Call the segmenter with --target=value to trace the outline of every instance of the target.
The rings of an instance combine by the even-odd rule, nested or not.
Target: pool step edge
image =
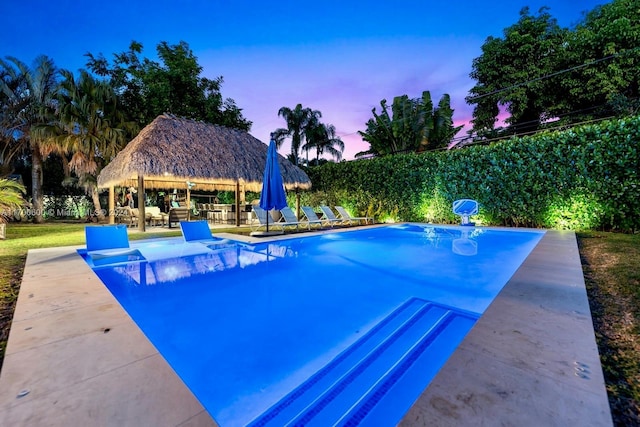
[[[423,351],[435,342],[448,342],[438,338],[451,322],[460,317],[458,313],[454,313],[448,308],[417,298],[411,298],[391,313],[361,338],[306,381],[253,421],[250,426],[316,425],[352,425],[354,421],[364,419],[378,402],[388,400],[386,396],[415,364],[424,365]],[[471,328],[463,326],[463,336]]]

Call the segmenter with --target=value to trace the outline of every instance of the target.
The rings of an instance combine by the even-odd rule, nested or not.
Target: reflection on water
[[[478,251],[478,244],[475,238],[482,234],[483,231],[479,229],[468,229],[464,228],[460,230],[460,237],[453,240],[452,243],[452,251],[458,255],[469,256],[473,256],[477,255]]]
[[[167,256],[141,262],[122,264],[112,266],[113,271],[127,278],[129,282],[146,286],[173,282],[193,276],[234,269],[238,268],[242,269],[265,262],[274,262],[287,257],[292,257],[298,255],[292,248],[274,243],[255,245],[249,245],[238,243],[231,243],[222,247],[218,245],[202,248],[202,253],[195,255],[186,256],[167,250]],[[144,246],[140,250],[144,253]]]
[[[227,241],[223,244],[190,243],[180,244],[163,244],[153,243],[137,247],[147,260],[140,262],[122,263],[106,266],[118,274],[124,276],[129,283],[147,286],[173,282],[193,276],[236,269],[243,269],[266,262],[275,262],[285,258],[298,256],[297,245],[277,243],[262,243],[254,245],[237,242]],[[464,256],[476,256],[478,252],[478,238],[486,231],[478,228],[451,228],[412,224],[403,224],[390,227],[415,234],[423,244],[435,248],[450,247],[454,254]],[[337,233],[322,237],[329,240],[341,240],[347,238]]]
[[[475,256],[478,252],[478,247],[477,238],[483,234],[485,230],[473,227],[471,228],[448,228],[425,225],[409,224],[404,225],[398,225],[394,227],[406,231],[411,231],[419,233],[424,236],[426,241],[433,247],[440,247],[443,242],[451,241],[451,249],[454,254],[465,256]]]

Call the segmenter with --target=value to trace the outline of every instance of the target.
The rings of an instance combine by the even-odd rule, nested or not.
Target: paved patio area
[[[29,252],[0,379],[0,426],[212,426],[216,424],[78,254],[75,247],[33,250]],[[401,421],[400,426],[611,426],[612,422],[592,325],[575,235],[571,232],[548,231],[541,241],[494,301],[446,364]]]

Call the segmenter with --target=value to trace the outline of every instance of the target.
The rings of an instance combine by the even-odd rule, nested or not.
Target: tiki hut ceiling
[[[98,177],[98,187],[103,188],[119,186],[124,187],[138,187],[138,175],[143,175],[145,188],[156,189],[185,188],[187,180],[199,190],[225,190],[239,182],[247,191],[261,191],[268,146],[247,132],[164,114],[158,117],[141,131],[101,172]],[[284,185],[288,189],[311,187],[311,182],[305,172],[294,165],[282,156],[278,155]]]

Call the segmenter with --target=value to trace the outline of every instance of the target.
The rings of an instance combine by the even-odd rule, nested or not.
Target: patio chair
[[[320,207],[323,213],[320,219],[331,226],[336,225],[349,225],[352,223],[341,218],[336,217],[336,216],[329,206],[322,205]]]
[[[89,226],[85,227],[86,252],[95,265],[110,264],[140,260],[144,260],[143,255],[136,249],[131,248],[129,242],[126,225],[122,224],[106,225]]]
[[[180,221],[180,226],[185,242],[195,242],[204,244],[213,249],[222,246],[228,246],[230,240],[215,237],[212,233],[207,220],[198,220],[196,221]]]
[[[253,215],[249,224],[253,232],[266,230],[267,226],[267,215],[271,215],[268,212],[256,205],[252,206],[252,211]],[[271,231],[275,231],[279,230],[284,233],[285,228],[294,228],[297,230],[299,223],[300,222],[296,221],[291,223],[284,221],[282,217],[281,219],[277,221],[269,218],[268,226]]]
[[[199,220],[195,221],[180,221],[179,223],[185,242],[189,242],[207,240],[212,240],[217,239],[212,233],[206,220]]]
[[[123,224],[127,226],[137,226],[137,214],[134,214],[133,209],[128,206],[118,207],[115,210],[115,221],[119,224]]]
[[[297,227],[303,227],[310,231],[312,223],[310,220],[306,220],[300,221],[290,207],[287,206],[280,210],[282,216],[285,222],[292,224],[297,223]],[[319,226],[322,225],[320,221],[316,219],[313,223]]]
[[[150,206],[145,208],[146,221],[150,226],[152,225],[156,226],[159,225],[164,226],[166,223],[168,218],[168,214],[161,212],[159,207],[155,206]]]
[[[368,224],[370,220],[372,224],[373,223],[373,219],[374,218],[365,216],[359,217],[354,217],[349,214],[346,210],[346,209],[341,206],[335,206],[335,208],[338,212],[340,218],[351,223],[356,223],[360,224],[363,222],[366,224]]]
[[[304,222],[299,221],[295,213],[287,206],[278,211],[280,218],[279,223],[282,224],[284,229],[288,228],[298,230],[301,226],[309,229],[310,225]]]
[[[461,217],[461,225],[466,226],[475,226],[475,223],[469,221],[470,216],[478,214],[478,202],[472,199],[460,199],[453,202],[452,209],[454,214]]]
[[[333,223],[330,221],[325,221],[321,220],[315,212],[312,207],[308,206],[302,206],[301,209],[303,211],[304,219],[310,226],[317,225],[319,229],[326,225],[333,226]]]
[[[168,228],[172,228],[173,224],[178,223],[182,221],[188,221],[189,215],[189,208],[185,207],[173,207],[169,209],[168,218]]]

